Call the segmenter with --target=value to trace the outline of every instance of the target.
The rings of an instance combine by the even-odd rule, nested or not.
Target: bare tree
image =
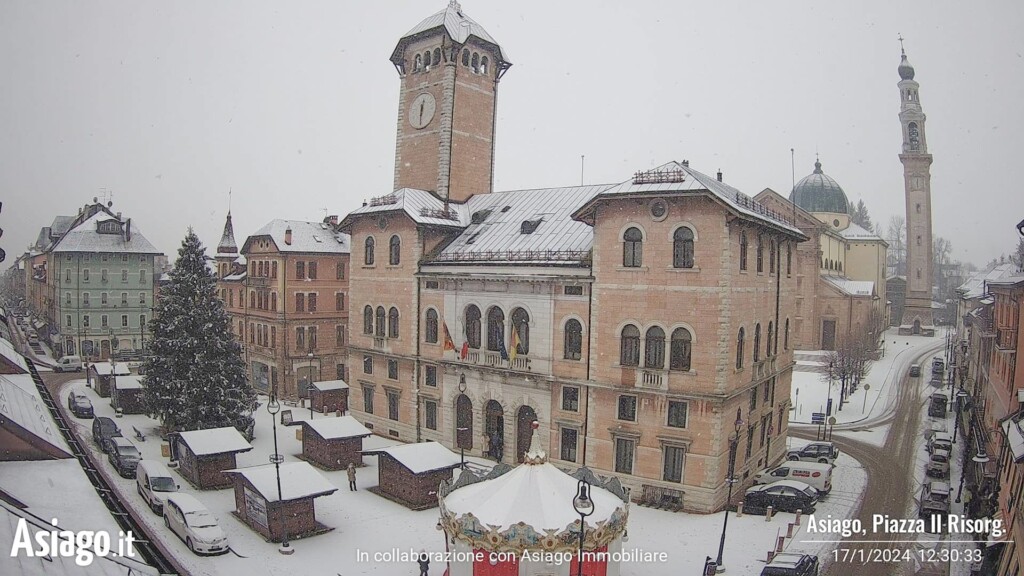
[[[906,276],[906,221],[904,216],[900,215],[896,215],[889,218],[886,234],[886,240],[889,245],[887,256],[887,268],[889,276],[901,275]]]

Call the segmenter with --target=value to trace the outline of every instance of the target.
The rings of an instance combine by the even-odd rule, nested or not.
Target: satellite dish
[[[107,208],[112,207],[112,201],[108,201],[107,204]]]

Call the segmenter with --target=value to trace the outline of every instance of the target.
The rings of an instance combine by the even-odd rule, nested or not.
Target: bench
[[[132,426],[135,436],[136,439],[140,441],[145,441],[145,434],[136,427]]]

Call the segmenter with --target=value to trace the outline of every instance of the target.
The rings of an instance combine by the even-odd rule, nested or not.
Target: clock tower
[[[906,241],[907,274],[905,304],[899,330],[899,334],[918,334],[933,336],[935,332],[931,305],[932,299],[933,265],[930,188],[930,167],[933,157],[928,153],[925,128],[925,118],[919,98],[919,85],[914,79],[915,71],[908,61],[905,51],[901,49],[902,57],[898,70],[901,79],[898,84],[901,100],[900,121],[902,129],[902,153],[898,156],[904,167],[907,236]]]
[[[401,79],[398,113],[394,189],[413,188],[435,192],[441,198],[461,203],[475,194],[492,192],[493,187],[494,141],[497,90],[500,79],[511,65],[501,47],[482,27],[466,15],[457,1],[452,0],[445,9],[425,19],[400,39],[391,57]]]

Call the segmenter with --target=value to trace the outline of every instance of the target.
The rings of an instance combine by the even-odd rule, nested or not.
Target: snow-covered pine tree
[[[153,337],[150,346],[151,355],[145,364],[144,399],[149,413],[163,422],[166,431],[192,430],[231,426],[244,430],[248,423],[255,401],[255,394],[247,381],[239,344],[232,338],[229,319],[222,302],[216,296],[216,279],[207,264],[208,259],[200,240],[190,228],[181,246],[167,286],[161,289],[151,326]]]

